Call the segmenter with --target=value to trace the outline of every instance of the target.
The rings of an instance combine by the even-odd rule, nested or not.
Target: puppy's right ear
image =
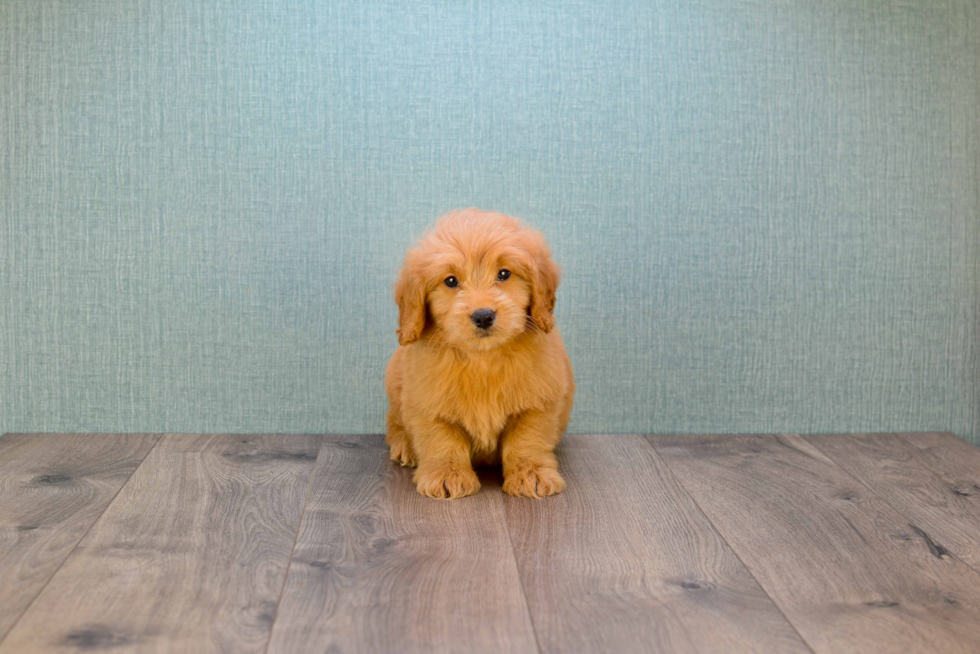
[[[422,276],[415,256],[410,252],[404,263],[398,280],[394,289],[394,298],[399,308],[399,326],[397,333],[400,346],[409,345],[419,339],[425,326],[426,320],[426,295]]]

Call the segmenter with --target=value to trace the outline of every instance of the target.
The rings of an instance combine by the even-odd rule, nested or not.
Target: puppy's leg
[[[386,443],[390,446],[390,459],[397,462],[402,466],[415,467],[416,463],[411,444],[411,440],[394,408],[390,408],[387,417]]]
[[[566,485],[559,473],[554,450],[562,434],[558,430],[561,417],[558,410],[546,411],[527,411],[512,418],[508,423],[501,440],[501,455],[504,479],[502,490],[510,495],[539,498],[563,492]]]
[[[558,430],[558,439],[566,430],[573,404],[576,387],[574,376],[567,354],[565,354],[565,365],[568,384],[567,390],[562,402],[563,407],[559,415]]]
[[[403,466],[415,467],[415,461],[411,445],[411,439],[403,424],[401,395],[402,389],[402,376],[401,372],[403,349],[399,348],[393,356],[388,366],[386,374],[386,390],[389,401],[389,409],[387,415],[386,441],[390,449],[390,458]]]
[[[480,483],[472,467],[470,442],[463,430],[442,420],[428,421],[421,425],[413,425],[413,442],[418,463],[414,478],[418,492],[429,497],[444,499],[453,499],[474,494],[480,489]]]

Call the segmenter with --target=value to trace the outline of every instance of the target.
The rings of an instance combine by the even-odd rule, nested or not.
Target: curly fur
[[[476,493],[480,486],[472,465],[502,464],[506,493],[536,498],[561,492],[566,484],[558,472],[554,451],[567,424],[575,387],[571,366],[552,315],[560,273],[541,234],[502,214],[468,209],[447,214],[406,256],[394,293],[399,309],[398,348],[389,363],[385,382],[388,396],[387,439],[392,459],[406,466],[418,466],[413,477],[419,492],[426,496],[451,499]],[[480,330],[471,319],[472,312],[482,308],[494,310],[497,319],[489,330]],[[458,287],[450,288],[444,282],[451,275],[458,279]],[[510,279],[498,281],[499,270],[510,270]]]

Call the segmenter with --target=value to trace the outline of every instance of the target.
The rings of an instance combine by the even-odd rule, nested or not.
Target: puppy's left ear
[[[546,333],[550,332],[554,326],[554,319],[553,312],[556,301],[556,292],[560,278],[560,268],[552,259],[548,248],[541,236],[534,255],[534,267],[529,312],[531,317],[539,328]]]

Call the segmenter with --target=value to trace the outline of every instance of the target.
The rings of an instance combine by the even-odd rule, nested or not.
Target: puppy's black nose
[[[484,308],[485,309],[479,309],[471,314],[471,320],[479,329],[489,329],[494,323],[496,315],[493,310]]]

